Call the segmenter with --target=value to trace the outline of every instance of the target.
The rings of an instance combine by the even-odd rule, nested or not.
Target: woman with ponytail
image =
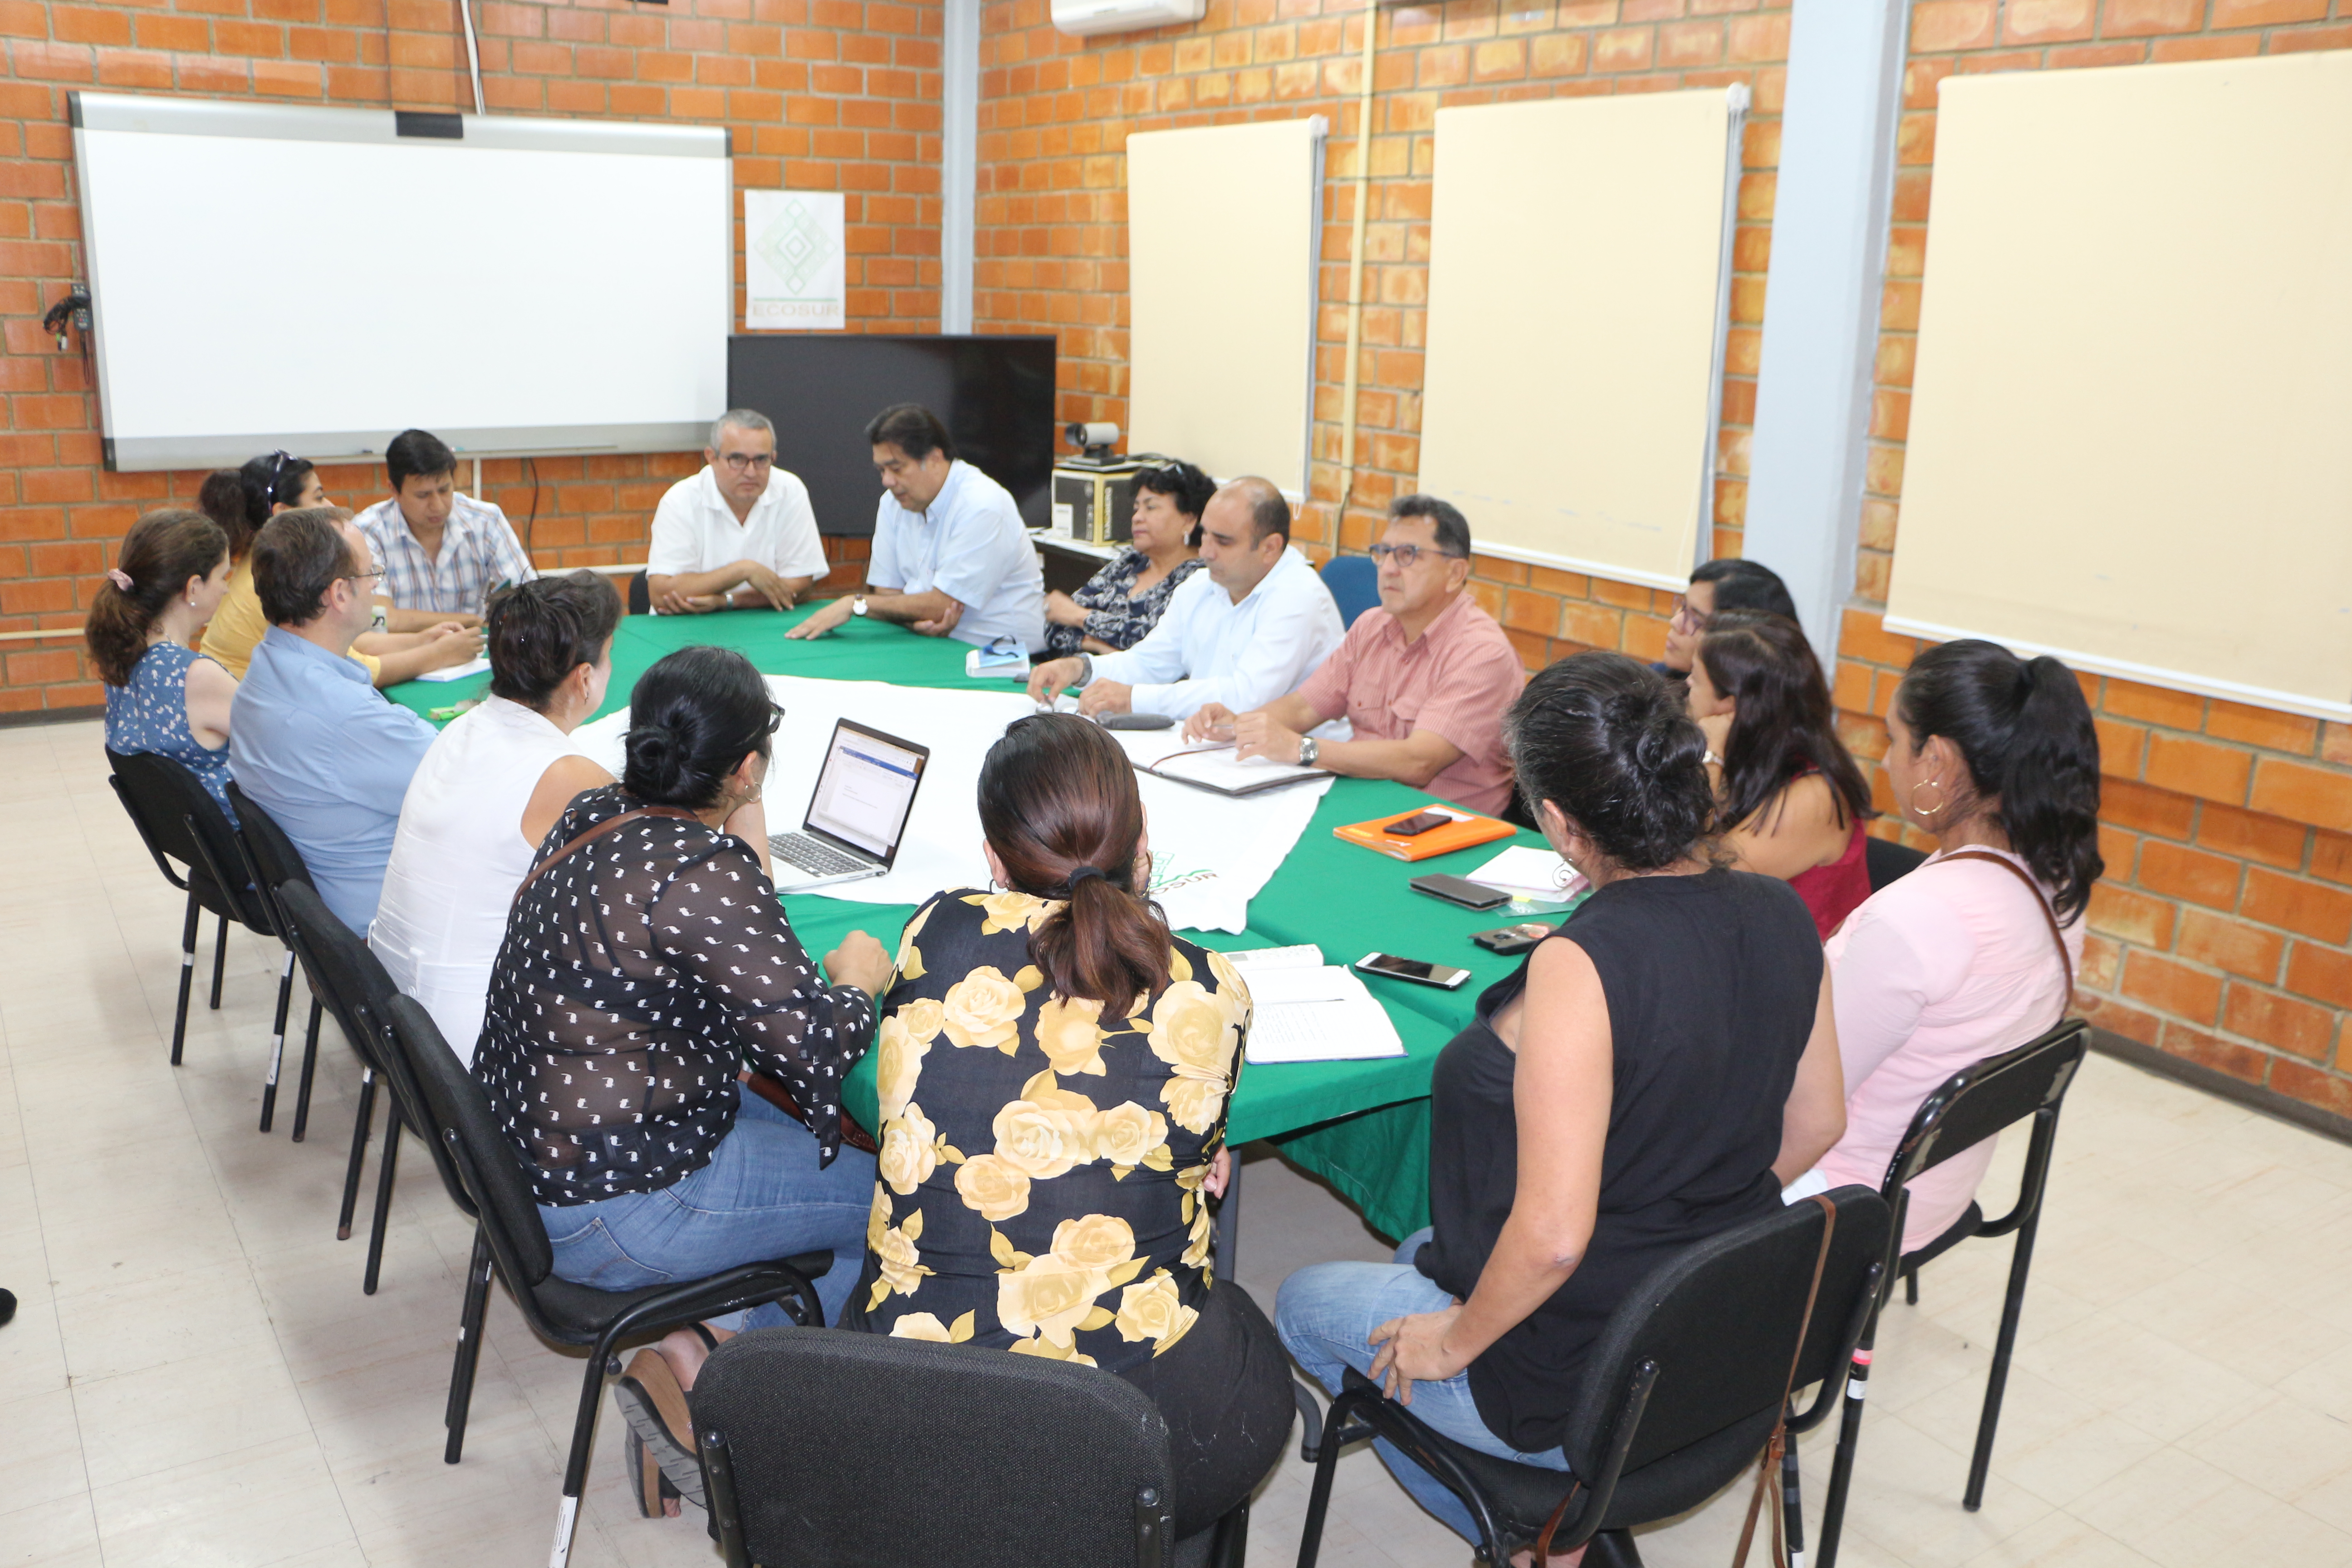
[[[106,744],[110,752],[158,753],[187,766],[234,820],[226,797],[230,711],[238,681],[221,665],[194,652],[190,645],[226,594],[230,570],[228,541],[220,528],[200,512],[180,508],[153,511],[138,520],[124,539],[115,567],[109,570],[96,589],[85,627],[91,660],[104,685]]]
[[[1926,1096],[1958,1070],[2030,1040],[2057,1024],[2069,1009],[2084,933],[2081,917],[2105,865],[2098,851],[2099,750],[2091,713],[2074,673],[2052,657],[2023,660],[1996,643],[1969,639],[1933,647],[1915,658],[1890,706],[1885,765],[1897,811],[1939,846],[1926,863],[1868,899],[1828,942],[1847,1094],[1847,1131],[1818,1169],[1826,1185],[1882,1183],[1895,1146]],[[1962,1217],[1990,1162],[1996,1142],[1990,1139],[1938,1164],[1910,1184],[1903,1248],[1916,1250]]]
[[[1178,1537],[1192,1535],[1231,1510],[1276,1462],[1292,1415],[1286,1365],[1271,1325],[1238,1285],[1212,1277],[1210,1195],[1222,1194],[1231,1162],[1223,1133],[1249,1019],[1248,992],[1223,956],[1173,936],[1150,898],[1146,822],[1131,764],[1112,736],[1073,714],[1017,720],[988,754],[979,780],[979,816],[997,890],[953,889],[929,900],[907,924],[877,1044],[882,1136],[864,1274],[850,1304],[850,1327],[1096,1365],[1126,1378],[1153,1398],[1170,1426]]]
[[[1618,653],[1584,653],[1558,662],[1530,681],[1507,718],[1506,735],[1524,804],[1553,846],[1595,889],[1517,972],[1479,997],[1475,1022],[1444,1049],[1434,1071],[1430,1124],[1430,1227],[1406,1239],[1390,1265],[1332,1262],[1297,1271],[1282,1286],[1277,1312],[1283,1340],[1302,1365],[1336,1394],[1349,1367],[1368,1373],[1446,1436],[1496,1456],[1557,1470],[1587,1354],[1612,1311],[1656,1265],[1695,1242],[1774,1209],[1783,1182],[1814,1163],[1842,1131],[1842,1083],[1822,947],[1811,915],[1788,882],[1717,865],[1707,833],[1717,810],[1702,737],[1677,687]],[[1479,1539],[1465,1507],[1416,1464],[1382,1443],[1382,1458],[1414,1498],[1466,1539]]]
[[[856,1276],[874,1183],[874,1157],[845,1143],[840,1082],[874,1039],[875,1002],[892,974],[888,952],[865,931],[852,931],[817,970],[794,935],[765,868],[765,823],[760,805],[778,711],[754,667],[737,651],[696,646],[658,659],[633,688],[622,780],[573,797],[544,837],[507,916],[472,1067],[524,1166],[561,1279],[612,1291],[641,1289],[823,1248],[837,1260],[814,1284],[828,1321],[837,1319]],[[657,1512],[660,1477],[699,1499],[701,1477],[679,1390],[702,1355],[701,1335],[683,1330],[633,1361],[615,1394],[630,1429],[632,1466]],[[505,678],[518,689],[583,679],[575,646],[543,663],[511,606],[494,612],[492,644],[511,646]],[[782,1310],[766,1304],[746,1314],[751,1328],[785,1323]]]

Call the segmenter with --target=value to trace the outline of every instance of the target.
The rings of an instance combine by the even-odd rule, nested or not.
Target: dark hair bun
[[[740,651],[695,646],[667,655],[647,669],[632,692],[623,786],[628,795],[644,801],[700,810],[716,805],[726,779],[751,752],[767,755],[776,710],[761,677]]]
[[[1676,691],[1644,666],[1619,653],[1588,652],[1561,659],[1533,678],[1507,719],[1507,737],[1522,795],[1532,812],[1548,799],[1609,858],[1628,870],[1663,869],[1696,854],[1712,824],[1715,800],[1704,766],[1706,742]]]

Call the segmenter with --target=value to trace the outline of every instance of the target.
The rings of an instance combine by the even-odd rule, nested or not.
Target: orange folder
[[[1462,819],[1411,837],[1393,837],[1381,831],[1385,826],[1419,814],[1412,811],[1394,813],[1365,822],[1334,827],[1335,837],[1399,860],[1417,861],[1513,836],[1515,828],[1504,821],[1433,806],[1457,816]]]

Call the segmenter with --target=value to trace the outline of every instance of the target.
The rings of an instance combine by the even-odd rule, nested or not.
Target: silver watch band
[[[1095,677],[1093,655],[1089,652],[1081,651],[1076,657],[1080,667],[1076,685],[1080,689],[1091,684]]]
[[[1319,750],[1318,742],[1312,736],[1302,737],[1298,750],[1298,766],[1316,766]]]

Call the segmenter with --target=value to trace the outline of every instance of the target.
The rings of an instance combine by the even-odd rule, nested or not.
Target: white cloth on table
[[[740,523],[718,485],[714,469],[708,465],[697,474],[677,481],[662,496],[652,523],[646,573],[664,576],[709,572],[746,559],[765,566],[782,577],[824,578],[829,568],[806,487],[797,475],[772,467],[764,491]]]
[[[1312,564],[1293,546],[1237,605],[1206,571],[1195,574],[1173,593],[1157,626],[1132,648],[1094,658],[1094,676],[1130,685],[1132,710],[1185,719],[1208,702],[1221,703],[1235,713],[1250,711],[1296,689],[1339,647],[1346,633],[1334,602]],[[1308,731],[1319,740],[1349,740],[1353,730],[1344,714]]]
[[[458,1058],[470,1065],[481,1028],[488,989],[514,897],[541,847],[522,839],[520,820],[548,766],[565,756],[588,753],[541,714],[506,699],[491,697],[451,723],[432,744],[409,784],[369,941],[397,987],[425,1006]]]
[[[957,459],[940,490],[924,512],[908,511],[886,491],[879,500],[866,581],[877,590],[910,595],[937,590],[961,604],[965,609],[951,637],[977,647],[1008,636],[1032,653],[1045,647],[1043,569],[1013,498],[1002,486],[967,462]]]

